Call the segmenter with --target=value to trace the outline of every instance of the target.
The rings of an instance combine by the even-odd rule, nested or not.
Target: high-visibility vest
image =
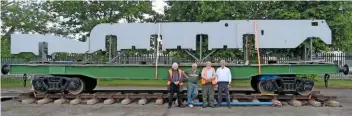
[[[207,73],[207,68],[205,68],[207,67],[203,68],[203,72],[201,82],[201,84],[206,84],[207,82],[206,83]],[[211,66],[212,74],[213,76],[211,77],[215,77],[215,69],[212,67]],[[211,82],[212,82],[213,85],[216,85],[217,84],[215,78],[213,78]]]
[[[182,76],[182,70],[180,69],[178,69],[179,75],[178,74],[179,78],[180,80]],[[173,72],[171,68],[168,72],[169,72],[169,75],[172,79],[173,77]],[[179,80],[179,85],[181,86],[184,84],[180,81]],[[167,84],[168,85],[172,84],[171,83],[168,79]]]

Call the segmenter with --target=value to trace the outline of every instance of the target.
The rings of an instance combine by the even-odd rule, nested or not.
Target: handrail
[[[158,29],[158,36],[157,34],[158,37],[156,39],[156,45],[157,43],[156,48],[156,53],[157,55],[156,54],[155,68],[155,78],[157,81],[158,77],[158,66],[159,52],[159,42],[161,26],[159,25],[161,25],[159,22]]]
[[[261,64],[260,59],[259,44],[258,38],[257,25],[256,21],[255,19],[253,23],[254,23],[255,38],[255,43],[257,52],[258,66],[258,74],[261,74]]]

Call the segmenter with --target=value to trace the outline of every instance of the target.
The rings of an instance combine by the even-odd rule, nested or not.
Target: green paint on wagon
[[[28,64],[10,65],[10,74],[40,74],[63,75],[82,75],[90,77],[102,79],[102,78],[111,79],[155,79],[155,66],[153,65],[97,65],[76,65],[44,64],[34,64],[36,65]],[[339,73],[339,68],[337,64],[271,64],[269,65],[261,65],[262,75],[266,75],[301,74],[334,74]],[[258,75],[258,65],[228,65],[232,73],[233,79],[241,79],[250,77]],[[166,79],[167,75],[167,71],[172,67],[169,65],[158,65],[158,79]],[[192,68],[190,65],[180,65],[179,67],[184,70]],[[199,70],[204,67],[203,66],[199,66]],[[220,66],[215,66],[213,67],[217,68]]]

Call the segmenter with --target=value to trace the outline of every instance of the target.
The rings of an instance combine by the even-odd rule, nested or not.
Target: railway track
[[[84,93],[77,95],[68,94],[64,93],[46,94],[37,94],[33,92],[27,93],[28,97],[25,99],[21,99],[22,104],[30,104],[35,103],[40,105],[43,104],[53,103],[56,104],[70,104],[74,105],[83,104],[93,105],[98,103],[102,103],[108,105],[119,103],[123,105],[133,104],[137,104],[144,105],[149,103],[153,103],[157,105],[161,105],[168,102],[168,97],[167,90],[96,90],[89,93]],[[318,91],[314,91],[308,95],[294,95],[286,94],[288,95],[266,94],[259,94],[254,91],[242,90],[230,90],[231,101],[231,105],[236,106],[280,106],[284,105],[301,106],[309,105],[317,107],[327,106],[334,107],[342,107],[338,101],[336,96],[327,96],[323,95]],[[200,90],[198,96],[194,101],[194,105],[202,105],[202,94]],[[186,90],[182,90],[182,96],[183,104],[187,106],[186,99],[187,99]],[[218,96],[217,91],[215,91],[215,99]],[[173,102],[176,104],[178,102]]]

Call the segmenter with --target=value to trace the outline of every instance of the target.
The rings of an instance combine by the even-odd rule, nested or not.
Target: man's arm
[[[171,78],[173,77],[170,77],[169,73],[167,73],[168,77],[168,81],[172,82],[173,84],[174,80]]]
[[[228,70],[228,72],[229,78],[228,76],[229,80],[229,84],[231,84],[232,76],[230,69],[226,69]]]
[[[184,71],[181,71],[181,75],[179,81],[180,82],[182,82],[186,75],[185,75]]]
[[[216,73],[215,77],[216,75],[215,80],[218,81],[219,75],[219,69],[218,67],[215,73]]]
[[[208,81],[211,80],[206,77],[207,75],[203,74],[205,73],[202,69],[202,73],[201,74],[203,79]]]
[[[214,68],[214,71],[212,73],[213,77],[212,75],[212,79],[215,79],[216,77],[216,73]]]
[[[182,79],[187,78],[188,78],[189,72],[189,70],[184,70],[186,71],[182,71],[182,75],[185,77]]]
[[[205,79],[207,78],[202,75],[204,75],[204,71],[202,69],[201,73],[201,77],[204,79]],[[206,76],[206,75],[205,74],[205,76]]]

